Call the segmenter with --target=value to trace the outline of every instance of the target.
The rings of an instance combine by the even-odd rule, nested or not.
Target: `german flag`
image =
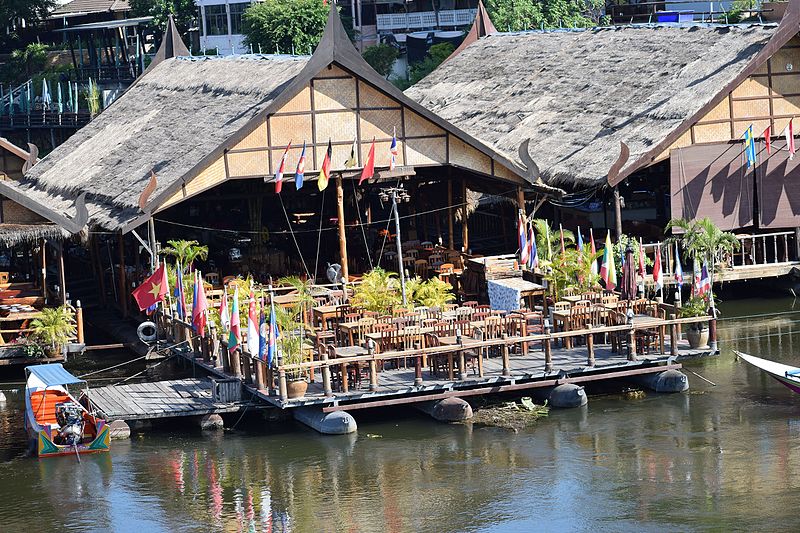
[[[332,154],[332,148],[331,141],[330,138],[325,155],[322,164],[317,182],[318,187],[319,191],[325,190],[328,185],[330,174],[330,169]]]

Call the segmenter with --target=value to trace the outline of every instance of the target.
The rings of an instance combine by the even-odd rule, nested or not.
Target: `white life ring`
[[[137,331],[137,335],[140,340],[145,343],[149,343],[155,341],[157,337],[157,328],[155,323],[151,321],[145,321],[138,326]],[[146,330],[152,330],[152,333],[146,333]]]

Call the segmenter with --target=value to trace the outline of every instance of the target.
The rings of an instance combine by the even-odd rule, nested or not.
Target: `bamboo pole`
[[[42,294],[46,302],[47,298],[47,285],[46,262],[46,239],[41,239],[40,243],[41,255],[41,278]]]
[[[447,211],[448,233],[448,243],[449,249],[454,250],[454,224],[453,201],[453,189],[452,178],[449,178],[447,182]]]
[[[76,319],[77,341],[79,344],[83,344],[85,339],[84,334],[84,329],[83,310],[81,306],[79,299],[76,303]]]
[[[469,249],[469,234],[467,216],[468,216],[467,209],[467,192],[466,179],[462,178],[461,182],[462,186],[462,242],[463,252],[467,253]]]
[[[338,222],[339,244],[342,273],[344,280],[347,281],[349,273],[348,265],[347,246],[345,230],[344,207],[344,196],[341,172],[336,175],[337,216]]]
[[[591,331],[587,334],[586,341],[588,356],[587,365],[591,367],[595,367],[595,361],[594,338],[594,333],[591,332],[592,329],[592,324],[587,325],[587,329]]]

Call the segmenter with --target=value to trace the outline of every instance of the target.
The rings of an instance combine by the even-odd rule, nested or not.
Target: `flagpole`
[[[268,345],[267,349],[269,354],[269,345],[274,341],[275,358],[267,364],[268,394],[272,394],[274,389],[273,384],[273,365],[277,364],[278,354],[278,348],[277,339],[273,339],[274,333],[272,319],[275,315],[274,310],[274,293],[272,283],[272,278],[270,275],[268,282],[268,289],[270,301],[270,315],[268,329],[269,327],[269,332],[267,341]],[[277,317],[275,317],[276,321],[277,323]]]

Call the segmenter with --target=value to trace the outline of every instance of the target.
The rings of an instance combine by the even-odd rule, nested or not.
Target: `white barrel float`
[[[308,426],[322,434],[331,435],[340,435],[352,433],[357,430],[357,424],[354,418],[348,413],[344,411],[336,411],[329,413],[323,413],[319,408],[309,407],[299,407],[292,410],[292,414],[296,420]]]
[[[662,372],[637,376],[634,381],[641,385],[659,393],[673,393],[686,391],[689,387],[688,379],[686,375],[679,371],[674,369],[670,369]]]
[[[114,440],[121,439],[126,439],[130,438],[131,430],[127,423],[123,420],[115,420],[109,423],[109,427],[110,431],[109,432],[110,438]]]
[[[422,402],[415,404],[418,409],[429,415],[436,420],[442,422],[459,422],[473,418],[473,412],[469,403],[462,399],[457,397],[450,397],[440,400]]]
[[[557,408],[573,408],[582,406],[588,404],[588,399],[585,392],[584,387],[569,383],[556,386],[552,389],[548,398],[548,405]]]

